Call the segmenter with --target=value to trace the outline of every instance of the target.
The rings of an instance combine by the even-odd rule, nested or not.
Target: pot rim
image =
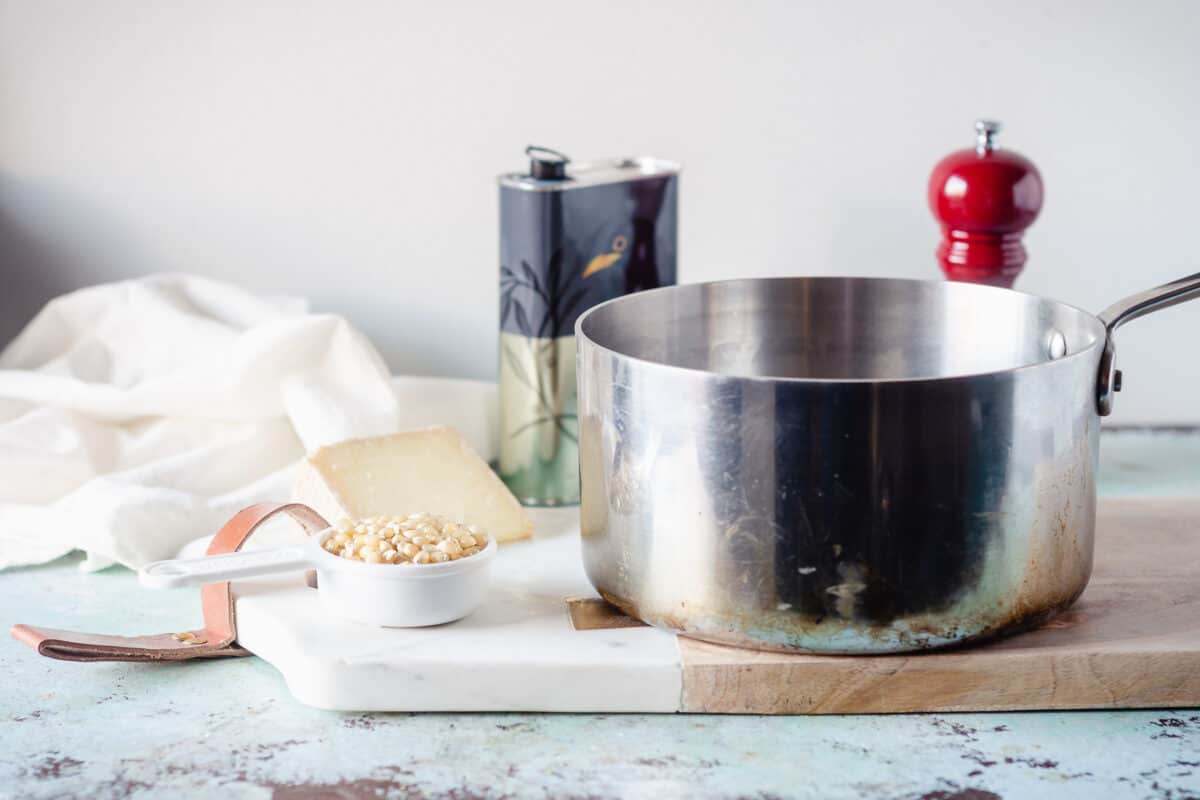
[[[781,276],[728,279],[664,286],[614,298],[593,306],[579,316],[574,327],[577,342],[586,341],[591,347],[628,361],[659,369],[698,376],[756,383],[831,385],[859,384],[872,385],[907,385],[943,383],[984,378],[993,378],[1074,362],[1086,356],[1098,358],[1107,340],[1106,328],[1097,315],[1077,306],[1040,295],[1002,287],[940,280],[861,276],[811,275],[807,276]],[[1005,369],[927,377],[871,378],[825,378],[735,374],[676,365],[623,353],[600,343],[585,333],[583,327],[588,319],[602,309],[630,298],[683,289],[742,283],[790,282],[820,280],[952,285],[958,290],[1003,292],[1054,304],[1081,314],[1096,330],[1096,337],[1090,345],[1061,357]]]

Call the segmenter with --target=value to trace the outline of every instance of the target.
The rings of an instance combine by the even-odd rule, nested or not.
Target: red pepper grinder
[[[943,238],[936,253],[947,279],[1007,287],[1011,287],[1026,261],[1026,252],[1021,240],[1024,231],[1036,218],[1043,203],[1043,182],[1035,165],[1017,152],[996,148],[995,137],[1002,127],[998,121],[978,120],[975,124],[978,139],[975,148],[956,151],[942,159],[934,168],[928,184],[928,199],[931,210],[942,226]]]

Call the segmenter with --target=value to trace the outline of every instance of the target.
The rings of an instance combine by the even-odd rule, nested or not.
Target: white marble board
[[[298,575],[235,582],[239,643],[279,669],[293,695],[302,703],[325,709],[368,711],[550,711],[573,712],[676,712],[681,707],[682,667],[676,635],[648,627],[577,631],[571,627],[564,598],[595,595],[582,567],[576,508],[531,510],[537,532],[533,540],[502,545],[494,564],[490,592],[485,606],[464,620],[424,629],[383,629],[346,621],[328,614]]]

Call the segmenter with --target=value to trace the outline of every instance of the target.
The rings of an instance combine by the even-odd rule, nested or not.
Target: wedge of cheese
[[[501,542],[530,537],[533,527],[527,513],[500,479],[454,428],[435,427],[383,436],[348,440],[319,448],[302,460],[294,489],[294,499],[313,508],[333,525],[340,519],[427,512],[481,528]]]

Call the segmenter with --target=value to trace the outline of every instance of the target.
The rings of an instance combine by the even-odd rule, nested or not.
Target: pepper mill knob
[[[947,279],[1010,287],[1026,262],[1026,252],[1021,240],[1024,230],[1033,223],[1041,209],[1044,193],[1041,176],[1034,164],[1015,151],[998,149],[995,140],[1002,126],[997,120],[976,120],[977,143],[974,148],[955,151],[938,162],[929,178],[928,199],[931,211],[942,227],[944,235],[936,253]]]

